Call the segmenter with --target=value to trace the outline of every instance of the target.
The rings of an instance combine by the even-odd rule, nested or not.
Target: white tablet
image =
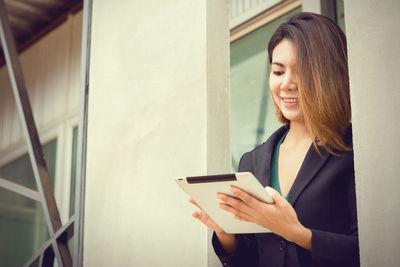
[[[230,186],[233,185],[249,193],[260,200],[271,204],[273,201],[271,196],[253,175],[252,173],[248,172],[240,172],[242,173],[215,175],[199,176],[174,179],[178,184],[203,210],[227,233],[235,234],[240,233],[261,233],[270,232],[269,230],[256,224],[251,222],[241,221],[234,219],[234,215],[218,207],[221,200],[216,198],[217,192],[233,195],[233,194],[230,190]]]

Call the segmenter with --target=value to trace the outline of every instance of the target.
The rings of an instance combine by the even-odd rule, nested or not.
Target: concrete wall
[[[400,166],[399,162],[400,154],[400,144],[399,140],[400,124],[399,116],[400,112],[399,68],[400,64],[400,1],[396,0],[378,1],[368,0],[345,1],[346,25],[348,43],[351,95],[353,118],[353,130],[358,213],[361,263],[362,267],[371,266],[399,266],[400,258],[399,250],[400,236],[399,226],[400,214]]]
[[[208,257],[209,252],[207,229],[190,216],[194,209],[188,202],[188,198],[173,181],[174,177],[228,172],[230,168],[229,133],[229,94],[228,87],[229,53],[228,9],[227,1],[214,1],[180,0],[174,1],[153,0],[149,1],[93,1],[93,12],[88,131],[87,171],[84,240],[84,266],[203,266],[215,264],[215,258]]]

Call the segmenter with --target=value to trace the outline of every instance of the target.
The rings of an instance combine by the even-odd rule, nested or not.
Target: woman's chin
[[[304,122],[303,116],[297,112],[296,113],[292,112],[282,112],[285,118],[290,121],[293,122]]]

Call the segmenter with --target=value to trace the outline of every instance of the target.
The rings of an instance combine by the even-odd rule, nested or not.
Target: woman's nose
[[[281,90],[296,90],[297,88],[297,83],[294,76],[292,74],[288,74],[284,76],[282,82],[280,86]]]

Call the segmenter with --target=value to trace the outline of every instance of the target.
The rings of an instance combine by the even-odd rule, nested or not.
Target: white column
[[[204,266],[215,264],[215,259],[210,250],[206,228],[190,216],[195,209],[188,202],[188,198],[172,179],[176,177],[230,172],[229,131],[229,92],[228,88],[229,52],[228,8],[227,1],[202,0],[178,0],[174,1],[153,0],[149,1],[93,1],[93,13],[88,128],[87,172],[84,235],[84,266]]]
[[[399,103],[400,95],[399,85],[400,47],[400,2],[396,0],[378,1],[368,0],[345,1],[346,27],[348,41],[353,130],[359,233],[361,262],[361,266],[398,266],[400,259],[399,249],[400,233],[399,227],[400,215],[400,143],[399,139],[400,129],[400,107]]]

